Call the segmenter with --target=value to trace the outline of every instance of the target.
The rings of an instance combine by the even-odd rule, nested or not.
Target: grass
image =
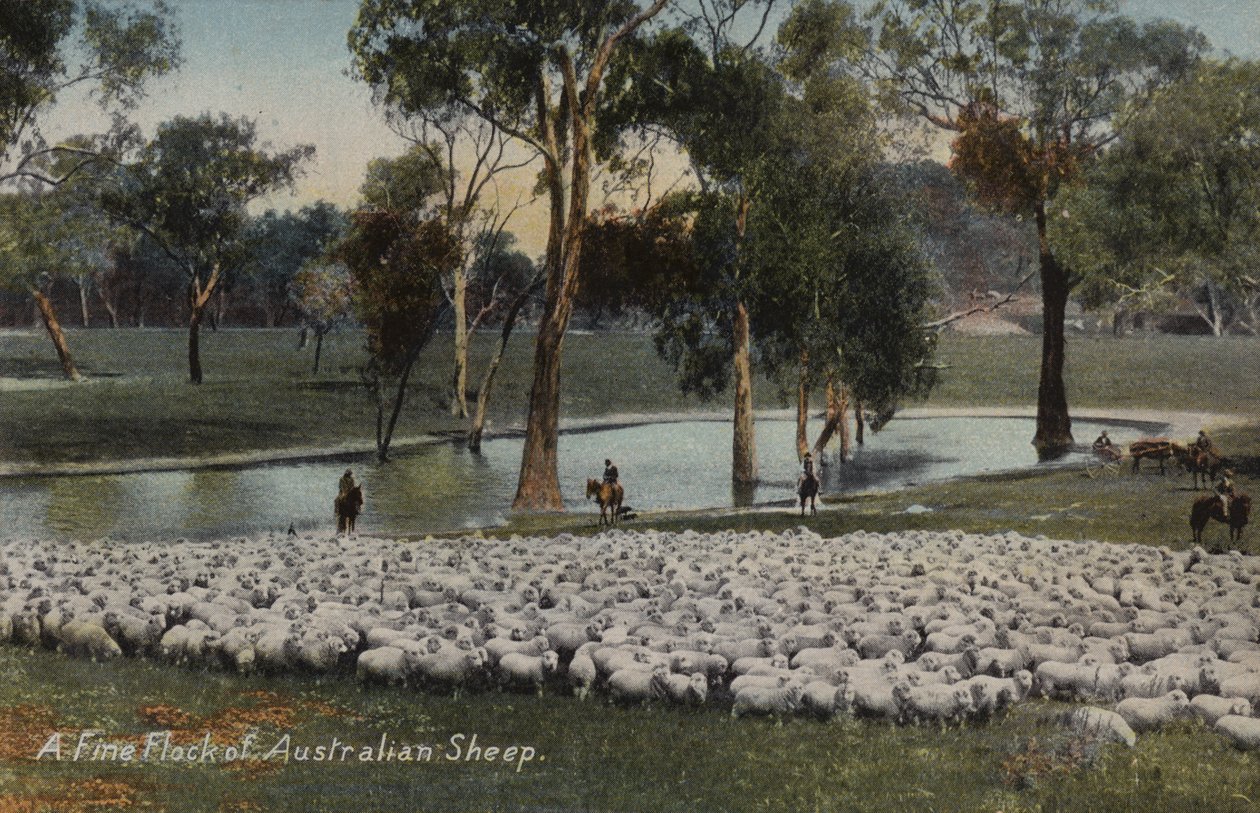
[[[23,653],[0,649],[0,672],[15,678],[0,684],[0,810],[71,810],[100,809],[370,811],[588,810],[593,811],[1000,811],[1077,810],[1115,811],[1248,810],[1260,791],[1254,757],[1234,751],[1218,737],[1191,724],[1141,738],[1136,749],[1076,743],[1053,722],[1059,705],[1035,703],[991,724],[948,728],[896,728],[881,723],[739,720],[708,710],[623,708],[565,697],[489,693],[475,698],[422,695],[398,689],[361,689],[349,681],[306,678],[233,677],[136,661],[95,664],[46,653]],[[69,759],[81,729],[100,728],[108,740],[141,742],[146,732],[175,728],[173,743],[192,743],[211,731],[215,744],[237,744],[248,730],[256,734],[255,754],[268,752],[287,732],[292,746],[329,744],[333,737],[355,748],[346,762],[251,761],[213,764],[95,762]],[[537,755],[518,772],[512,763],[449,761],[451,736],[463,733],[483,746],[530,745]],[[429,763],[359,762],[361,746],[376,746],[382,735],[395,742],[446,745]],[[32,759],[53,731],[63,732],[63,761]]]
[[[187,384],[182,331],[71,330],[69,341],[89,382],[81,386],[57,385],[59,370],[46,337],[36,332],[0,333],[0,378],[45,380],[51,387],[1,391],[0,459],[9,463],[63,463],[204,455],[297,447],[372,443],[375,407],[359,382],[362,337],[354,333],[335,334],[326,348],[323,372],[311,374],[311,351],[297,352],[292,331],[223,331],[203,338],[206,384]],[[1121,339],[1077,338],[1069,346],[1067,379],[1073,407],[1153,408],[1247,414],[1260,400],[1260,344],[1245,338],[1146,337]],[[655,355],[648,337],[636,334],[573,334],[565,342],[562,415],[568,418],[702,409],[729,410],[729,393],[708,404],[679,393],[670,368]],[[949,366],[928,403],[933,406],[1030,405],[1035,401],[1039,340],[1034,337],[988,338],[944,336],[940,359]],[[465,424],[447,414],[445,390],[449,372],[450,336],[438,336],[421,357],[412,393],[398,425],[397,436],[461,431]],[[533,349],[528,333],[516,336],[499,374],[490,416],[491,430],[524,424]],[[754,387],[758,408],[787,407],[776,387],[762,378]],[[478,336],[472,347],[472,383],[476,384],[491,347],[489,337]]]
[[[1048,721],[1060,707],[1034,703],[985,726],[918,730],[865,722],[732,721],[718,710],[624,709],[562,696],[483,695],[454,698],[387,689],[361,689],[348,679],[240,677],[130,660],[97,665],[49,653],[0,650],[0,811],[168,810],[437,811],[527,810],[660,811],[1244,811],[1260,802],[1256,756],[1235,751],[1211,733],[1191,724],[1140,737],[1137,748],[1079,746]],[[340,336],[327,351],[327,372],[315,378],[287,332],[224,332],[206,338],[206,385],[184,384],[180,332],[72,332],[71,343],[92,383],[0,394],[0,449],[6,462],[112,459],[343,443],[370,437],[371,405],[357,385],[358,337]],[[709,530],[810,526],[826,536],[859,529],[955,528],[1186,547],[1190,478],[1148,474],[1091,480],[1082,471],[1065,470],[976,478],[842,500],[804,521],[793,511],[645,517],[633,527]],[[1069,398],[1074,407],[1192,410],[1253,415],[1260,400],[1260,347],[1254,341],[1155,337],[1135,339],[1074,339],[1069,348]],[[484,745],[530,744],[541,757],[520,771],[488,763],[253,763],[241,766],[32,761],[51,732],[101,728],[112,738],[134,737],[167,726],[234,736],[252,726],[263,743],[290,732],[294,743],[375,744],[381,737],[437,744],[456,733],[477,734]],[[682,397],[644,337],[573,335],[566,341],[565,416],[586,416],[703,408]],[[945,337],[940,356],[950,367],[930,404],[945,406],[1029,405],[1036,388],[1038,340]],[[405,434],[458,429],[438,401],[447,370],[441,337],[425,355],[419,384],[398,432]],[[42,335],[0,334],[0,377],[57,377]],[[506,361],[493,420],[501,426],[523,421],[530,346],[523,336]],[[1220,431],[1214,438],[1237,462],[1243,489],[1260,474],[1260,423]],[[590,516],[518,517],[497,533],[594,532]],[[781,406],[764,380],[757,389],[760,406]],[[1224,541],[1224,526],[1213,525],[1207,540]],[[476,366],[488,348],[475,343]],[[932,510],[906,514],[912,504]]]

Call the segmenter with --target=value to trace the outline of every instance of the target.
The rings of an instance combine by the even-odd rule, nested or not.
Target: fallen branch
[[[970,316],[980,313],[989,313],[1010,302],[1020,290],[1036,273],[1036,268],[1027,273],[1013,289],[1003,298],[991,304],[974,307],[964,311],[957,312],[938,320],[924,324],[921,329],[928,331],[940,332],[947,326]],[[1025,258],[1021,258],[1021,266],[1026,262]]]

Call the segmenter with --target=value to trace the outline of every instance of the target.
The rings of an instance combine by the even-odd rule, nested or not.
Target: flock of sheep
[[[1079,702],[1067,722],[1132,745],[1136,733],[1195,716],[1247,749],[1260,744],[1260,595],[1260,558],[1037,538],[909,531],[890,535],[855,533],[827,540],[803,529],[784,533],[611,532],[592,538],[428,541],[416,544],[365,538],[236,540],[207,543],[103,543],[10,541],[0,544],[0,640],[99,660],[126,654],[193,666],[276,672],[344,672],[364,681],[450,691],[503,688],[600,694],[614,701],[720,705],[735,714],[859,715],[906,723],[941,723],[986,718],[1022,700],[1043,696]]]

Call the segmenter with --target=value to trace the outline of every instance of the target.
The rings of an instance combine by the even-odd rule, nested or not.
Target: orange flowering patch
[[[10,761],[24,759],[32,759],[55,729],[56,715],[50,706],[19,705],[0,709],[0,761]]]

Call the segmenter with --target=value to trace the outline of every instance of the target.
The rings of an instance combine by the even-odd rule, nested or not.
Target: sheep
[[[1214,725],[1219,718],[1229,715],[1239,715],[1248,717],[1252,716],[1252,704],[1244,698],[1222,697],[1206,694],[1200,694],[1190,700],[1190,711],[1206,724],[1210,726]]]
[[[625,703],[641,703],[666,697],[668,693],[666,677],[668,672],[665,666],[659,665],[650,671],[635,669],[622,669],[611,674],[608,679],[607,686],[610,698],[614,701]]]
[[[502,656],[497,663],[497,672],[502,683],[520,686],[533,686],[541,695],[544,684],[548,677],[556,672],[559,666],[559,656],[554,650],[548,650],[539,655],[529,655],[518,652],[510,652]]]
[[[404,650],[394,647],[384,646],[366,650],[358,655],[356,666],[356,679],[361,682],[380,682],[389,685],[406,683],[411,670],[408,664],[408,659]]]
[[[687,675],[666,673],[662,672],[660,680],[666,694],[673,702],[688,705],[701,705],[707,700],[708,688],[708,682],[704,674],[698,673]]]
[[[1213,728],[1229,739],[1238,749],[1250,751],[1260,749],[1260,719],[1239,715],[1226,715],[1217,719]]]
[[[59,632],[60,642],[58,649],[72,656],[86,656],[95,661],[110,659],[122,655],[122,650],[104,628],[98,625],[81,621],[71,620],[62,625]]]
[[[598,671],[589,651],[584,648],[580,648],[575,654],[568,667],[566,674],[569,683],[573,686],[575,695],[581,700],[585,700],[598,677]]]
[[[959,685],[943,685],[913,686],[902,681],[892,688],[892,696],[898,707],[898,721],[916,723],[925,722],[949,722],[958,721],[975,709],[971,691],[967,687]]]
[[[1064,722],[1078,734],[1100,738],[1106,741],[1121,743],[1131,748],[1136,745],[1136,734],[1123,717],[1116,712],[1091,706],[1085,706],[1073,710],[1065,715]]]
[[[1188,712],[1189,700],[1185,693],[1178,688],[1159,698],[1127,698],[1116,705],[1116,711],[1129,725],[1136,732],[1155,730],[1172,721],[1181,718]]]
[[[806,683],[803,689],[801,701],[802,709],[811,713],[820,719],[827,720],[837,715],[849,713],[852,709],[855,696],[853,689],[848,686],[836,686],[820,680]]]
[[[761,687],[747,687],[735,695],[732,707],[731,715],[736,718],[747,715],[762,715],[783,716],[793,714],[800,708],[804,688],[798,681],[790,681],[785,685],[773,688]]]
[[[411,670],[429,682],[460,688],[471,684],[484,669],[488,657],[485,648],[474,648],[467,651],[456,649],[445,649],[415,658]],[[544,661],[550,661],[543,655]],[[500,667],[504,663],[500,659]],[[554,663],[550,668],[554,670]]]

